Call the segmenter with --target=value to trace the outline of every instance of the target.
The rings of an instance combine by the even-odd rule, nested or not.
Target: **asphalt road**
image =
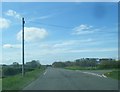
[[[55,68],[48,68],[38,79],[34,81],[22,90],[117,90],[118,88],[118,81],[110,78],[105,77],[107,76],[102,75],[102,74],[107,71],[99,71],[101,70],[97,71],[98,70],[92,71],[76,71],[63,69]]]

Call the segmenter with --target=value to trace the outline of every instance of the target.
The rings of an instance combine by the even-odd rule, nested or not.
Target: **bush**
[[[103,69],[109,69],[116,68],[120,68],[119,65],[120,65],[120,61],[101,61],[101,62],[98,66],[98,68]]]
[[[32,71],[36,68],[25,68],[25,72]]]
[[[21,68],[8,67],[4,67],[2,71],[2,73],[3,77],[8,76],[15,75],[19,73],[21,73]]]
[[[33,69],[37,68],[40,68],[41,64],[40,65],[39,61],[33,60],[30,62],[26,62],[26,65],[24,65],[28,68],[35,68]]]
[[[2,71],[2,76],[3,78],[7,76],[12,76],[17,74],[22,73],[22,68],[20,67],[21,68],[7,66],[3,68]],[[36,68],[29,68],[25,67],[25,72],[32,71]]]

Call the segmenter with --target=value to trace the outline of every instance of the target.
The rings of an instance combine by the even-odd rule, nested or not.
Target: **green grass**
[[[2,79],[0,77],[0,92],[2,89]]]
[[[120,80],[120,70],[115,70],[117,71],[113,71],[111,72],[105,73],[106,76],[114,79]]]
[[[20,76],[22,75],[20,74],[13,76],[7,77],[2,79],[2,89],[5,90],[21,90],[22,89],[29,84],[34,80],[40,76],[40,74],[45,70],[43,69],[37,69],[26,73],[24,77]]]
[[[76,70],[96,70],[98,68],[94,67],[82,67],[76,66],[72,66],[70,67],[65,67],[65,69]]]

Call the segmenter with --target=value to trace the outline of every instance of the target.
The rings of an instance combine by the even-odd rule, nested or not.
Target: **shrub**
[[[8,76],[15,75],[19,73],[21,73],[21,68],[8,67],[4,67],[2,71],[2,75],[4,76]]]

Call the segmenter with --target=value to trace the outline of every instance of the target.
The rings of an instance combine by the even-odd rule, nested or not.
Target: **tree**
[[[67,66],[73,66],[73,63],[69,61],[66,61],[65,64]]]
[[[62,67],[66,67],[65,63],[63,62],[55,62],[51,65],[54,67],[58,67],[58,68]]]
[[[99,68],[118,68],[117,63],[118,65],[118,62],[114,60],[102,60],[99,65]]]
[[[33,68],[40,68],[41,65],[38,60],[32,60],[31,62],[27,62],[26,65],[26,67]]]
[[[19,63],[17,62],[13,62],[12,66],[16,68],[19,68]]]

